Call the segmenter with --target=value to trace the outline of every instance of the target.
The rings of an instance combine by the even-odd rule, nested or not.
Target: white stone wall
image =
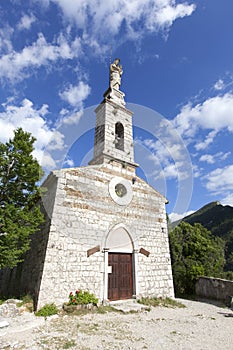
[[[99,157],[105,155],[113,159],[118,159],[123,162],[134,163],[134,153],[132,127],[132,112],[106,99],[105,103],[98,106],[96,110],[96,127],[100,129],[103,125],[104,129],[104,141],[95,143],[93,164],[98,162]],[[124,151],[117,149],[114,142],[115,138],[115,123],[120,122],[124,127]],[[102,163],[102,157],[101,160]]]
[[[122,101],[111,98],[111,91],[105,95],[105,101],[96,108],[96,133],[94,151],[94,157],[89,166],[55,171],[48,177],[44,184],[48,189],[43,198],[43,202],[46,213],[46,221],[41,232],[34,235],[32,241],[32,247],[23,265],[19,290],[31,292],[35,298],[35,303],[39,309],[43,304],[55,302],[58,306],[67,301],[69,293],[78,289],[88,290],[96,295],[101,302],[107,299],[107,243],[107,237],[114,228],[124,228],[125,242],[132,242],[133,249],[134,291],[137,297],[145,296],[174,297],[166,218],[165,207],[166,199],[141,179],[137,177],[137,181],[132,185],[132,180],[135,176],[135,171],[132,122],[132,112],[126,109]],[[115,147],[115,125],[119,122],[124,126],[124,150]],[[122,198],[116,193],[115,188],[117,182],[127,190],[127,196]],[[99,251],[88,257],[87,250],[99,246]],[[149,256],[142,255],[141,247],[145,252],[149,252]],[[131,244],[125,244],[125,249],[131,249]],[[127,232],[132,240],[127,241]]]
[[[109,183],[114,176],[121,177],[130,181],[135,174],[132,168],[123,168],[121,164],[114,163],[69,169],[64,169],[53,173],[58,177],[57,189],[44,266],[39,295],[38,306],[54,301],[59,305],[68,299],[69,292],[79,289],[85,289],[93,293],[102,301],[104,293],[104,255],[103,251],[108,233],[118,224],[123,224],[132,237],[135,252],[137,281],[136,292],[137,296],[162,296],[174,297],[166,220],[165,207],[165,198],[138,177],[133,187],[133,197],[131,203],[126,206],[121,206],[114,202],[109,193]],[[101,250],[87,258],[87,250],[99,245]],[[137,252],[142,247],[151,253],[148,257]]]

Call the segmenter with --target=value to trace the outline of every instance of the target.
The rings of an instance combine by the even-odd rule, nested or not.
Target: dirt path
[[[106,314],[89,314],[81,316],[58,316],[45,320],[41,318],[37,318],[33,315],[28,315],[18,316],[13,319],[9,327],[0,330],[0,349],[11,350],[11,349],[30,350],[52,349],[107,350],[119,349],[124,350],[140,350],[144,349],[155,350],[208,350],[233,350],[233,312],[227,308],[223,308],[215,305],[200,302],[180,300],[187,308],[168,308],[160,307],[154,308],[149,312],[145,312],[125,314],[110,312]]]

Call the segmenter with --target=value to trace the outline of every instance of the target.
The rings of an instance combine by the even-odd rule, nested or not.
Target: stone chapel
[[[174,297],[174,293],[168,237],[165,205],[168,200],[136,174],[137,165],[134,160],[134,149],[132,123],[132,112],[125,107],[124,93],[120,90],[122,69],[117,58],[110,66],[110,81],[108,90],[104,94],[104,99],[96,109],[96,121],[93,158],[87,166],[63,169],[51,172],[42,186],[47,189],[43,201],[47,219],[43,226],[43,230],[32,236],[31,249],[17,274],[19,293],[30,292],[34,297],[37,308],[54,301],[58,306],[68,300],[69,293],[78,289],[87,290],[96,295],[100,302],[106,303],[109,301],[145,297]]]

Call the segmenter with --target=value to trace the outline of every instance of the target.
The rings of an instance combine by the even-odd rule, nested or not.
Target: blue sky
[[[124,72],[122,78],[121,90],[125,92],[128,107],[134,111],[135,160],[141,165],[137,172],[170,200],[167,209],[173,220],[183,214],[197,209],[209,202],[218,200],[225,205],[233,205],[233,161],[232,157],[233,135],[233,20],[233,0],[189,0],[185,1],[165,0],[89,0],[0,0],[0,141],[5,143],[13,134],[13,130],[20,126],[29,131],[37,138],[35,155],[46,171],[63,167],[84,165],[92,158],[93,144],[93,128],[95,124],[94,107],[101,102],[104,91],[108,88],[108,68],[110,60],[120,56]]]

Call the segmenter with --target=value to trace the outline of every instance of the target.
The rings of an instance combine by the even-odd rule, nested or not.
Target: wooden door
[[[108,265],[112,267],[112,273],[108,273],[108,300],[116,300],[127,299],[132,298],[133,292],[133,287],[132,264],[132,254],[124,253],[108,253]]]

